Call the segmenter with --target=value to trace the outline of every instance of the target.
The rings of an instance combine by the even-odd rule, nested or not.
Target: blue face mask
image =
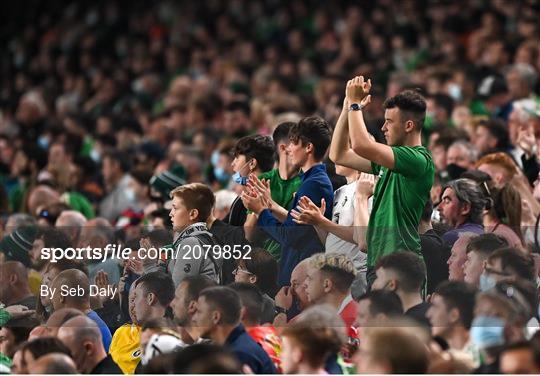
[[[217,150],[212,153],[210,161],[213,166],[217,166],[219,162],[219,155],[220,157],[219,150],[218,152]]]
[[[247,185],[248,177],[246,176],[242,176],[241,177],[240,172],[235,172],[237,173],[233,174],[232,178],[235,183],[245,186]]]
[[[247,186],[248,176],[241,176],[240,172],[235,172],[237,173],[233,174],[232,178],[234,182],[240,185]],[[241,170],[251,161],[249,161],[245,163],[239,170]]]
[[[489,290],[495,287],[496,283],[496,280],[492,277],[489,276],[484,272],[480,275],[479,286],[480,291],[484,292]]]
[[[218,181],[219,181],[223,183],[227,182],[229,180],[230,176],[224,169],[220,167],[216,167],[215,169],[214,167],[214,175]]]
[[[471,338],[474,344],[478,346],[480,349],[484,349],[505,344],[504,331],[504,327],[505,321],[502,319],[497,317],[483,316],[478,316],[474,318],[470,332]]]

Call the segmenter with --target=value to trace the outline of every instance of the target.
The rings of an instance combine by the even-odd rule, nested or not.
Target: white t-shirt
[[[354,226],[355,199],[356,181],[343,186],[336,190],[334,194],[334,205],[332,213],[332,221],[343,226]],[[330,252],[342,254],[348,256],[352,261],[358,273],[367,271],[366,265],[367,257],[365,253],[361,252],[357,244],[348,242],[331,233],[328,233],[325,246],[326,252]]]

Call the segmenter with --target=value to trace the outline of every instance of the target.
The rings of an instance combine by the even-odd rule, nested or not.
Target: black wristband
[[[287,314],[287,310],[285,308],[277,306],[275,306],[275,310],[276,314],[281,314],[279,313]]]

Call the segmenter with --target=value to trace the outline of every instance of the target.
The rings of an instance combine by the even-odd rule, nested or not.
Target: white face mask
[[[132,188],[128,188],[124,191],[126,199],[130,202],[135,202],[136,200],[136,196],[135,192]]]

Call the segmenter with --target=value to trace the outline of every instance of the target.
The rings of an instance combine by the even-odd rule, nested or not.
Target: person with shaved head
[[[14,305],[22,305],[30,309],[35,309],[36,305],[36,297],[31,293],[28,280],[28,270],[20,261],[8,261],[0,264],[0,302],[7,306]]]
[[[76,374],[77,372],[76,366],[74,362],[70,357],[65,354],[61,353],[52,353],[43,356],[38,359],[34,362],[28,365],[27,369],[29,374]]]
[[[86,217],[81,213],[77,211],[73,210],[64,210],[59,216],[56,220],[55,227],[67,235],[70,239],[72,244],[78,244],[79,238],[83,227],[87,222]]]
[[[50,295],[52,306],[54,311],[64,308],[73,308],[81,311],[98,325],[105,348],[108,352],[112,337],[110,330],[98,314],[90,308],[90,286],[88,276],[81,271],[76,269],[69,269],[58,274],[51,284],[50,291],[55,292]],[[77,292],[73,297],[71,294],[63,294],[61,290],[68,291],[75,288]]]
[[[77,316],[67,321],[58,331],[58,338],[70,349],[78,371],[84,374],[122,374],[121,370],[104,348],[100,328],[91,318],[83,316]]]

